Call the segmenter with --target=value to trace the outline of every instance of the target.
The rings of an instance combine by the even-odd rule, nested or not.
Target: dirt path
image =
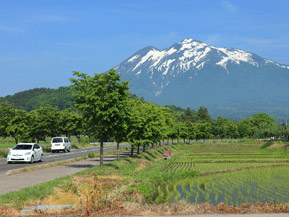
[[[24,188],[29,187],[61,177],[63,177],[77,173],[87,169],[91,167],[99,165],[99,158],[94,159],[89,159],[68,164],[54,167],[41,169],[29,172],[21,173],[13,175],[8,176],[0,174],[0,194],[8,193],[12,191],[16,191]],[[116,154],[111,154],[113,155],[108,155],[104,156],[104,163],[108,163],[116,158]],[[121,152],[121,157],[125,157],[129,156],[130,152],[131,151]]]

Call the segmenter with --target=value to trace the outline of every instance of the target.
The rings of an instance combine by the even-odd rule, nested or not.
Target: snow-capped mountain
[[[204,105],[212,108],[227,107],[233,108],[241,106],[246,108],[258,105],[274,105],[278,101],[277,107],[281,104],[288,104],[284,97],[289,97],[289,66],[277,63],[254,54],[243,50],[231,48],[219,48],[214,46],[210,46],[203,42],[185,38],[182,42],[176,43],[167,49],[160,50],[154,47],[147,47],[137,52],[114,68],[122,75],[123,80],[131,80],[131,92],[144,97],[149,100],[162,104],[173,104],[185,107],[190,106],[194,107]]]

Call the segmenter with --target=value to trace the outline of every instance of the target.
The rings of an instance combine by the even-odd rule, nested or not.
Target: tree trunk
[[[152,148],[154,148],[154,143],[152,143]]]
[[[137,150],[137,154],[139,154],[140,145],[138,145]]]
[[[184,144],[185,142],[185,138],[183,138]]]
[[[79,145],[81,141],[80,136],[80,135],[77,136],[78,140]]]
[[[15,138],[15,143],[18,144],[18,138]]]
[[[119,149],[120,144],[119,146],[119,141],[117,141],[117,159],[119,159],[120,151],[120,147]]]
[[[135,147],[131,146],[131,156],[133,156],[134,148]]]
[[[37,140],[37,144],[39,144],[40,139],[38,137]]]
[[[103,165],[103,142],[101,139],[100,146],[100,165]]]
[[[143,145],[143,152],[145,152],[145,145]]]

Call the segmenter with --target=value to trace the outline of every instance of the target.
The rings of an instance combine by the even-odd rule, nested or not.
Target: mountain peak
[[[174,104],[185,107],[202,105],[212,108],[237,108],[249,106],[256,106],[279,105],[278,102],[289,106],[287,100],[289,96],[289,67],[261,57],[255,54],[240,49],[230,48],[221,48],[207,45],[206,43],[188,38],[185,39],[172,45],[171,47],[164,49],[160,49],[150,46],[140,50],[114,68],[122,75],[122,80],[130,80],[130,87],[133,93],[144,97],[148,100],[162,104]]]
[[[267,60],[252,53],[243,50],[231,48],[219,48],[214,46],[210,46],[203,42],[189,38],[185,38],[180,42],[176,43],[169,48],[161,50],[151,46],[146,47],[140,50],[120,64],[114,69],[121,71],[126,71],[125,73],[139,77],[142,73],[148,74],[152,77],[156,76],[160,76],[159,80],[166,80],[165,77],[177,77],[182,73],[190,73],[189,79],[200,74],[203,68],[212,67],[221,67],[224,73],[229,74],[228,66],[244,64],[250,65],[254,67],[260,67],[269,64],[288,69],[288,66],[282,65],[269,60]]]
[[[178,43],[182,44],[197,43],[204,43],[204,42],[197,40],[195,40],[190,38],[186,38],[184,39],[180,42]]]

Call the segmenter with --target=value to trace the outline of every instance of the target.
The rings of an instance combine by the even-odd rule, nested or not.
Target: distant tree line
[[[103,142],[116,140],[119,154],[119,144],[124,141],[128,141],[132,146],[132,153],[135,148],[139,152],[141,146],[144,151],[147,147],[156,145],[162,142],[174,142],[179,141],[186,142],[191,140],[253,138],[265,138],[273,136],[283,138],[288,138],[289,127],[275,123],[274,118],[264,113],[258,113],[239,122],[225,118],[219,117],[215,120],[210,116],[207,108],[202,106],[196,111],[192,111],[189,107],[185,110],[175,106],[161,107],[128,94],[128,82],[120,82],[120,76],[113,69],[108,72],[100,74],[95,74],[91,77],[83,73],[73,72],[77,78],[71,79],[75,100],[74,105],[74,109],[69,108],[60,111],[58,107],[49,106],[45,106],[29,111],[19,109],[15,109],[12,105],[5,102],[0,103],[0,137],[13,137],[16,143],[20,142],[24,142],[45,140],[46,137],[51,137],[63,135],[69,136],[77,136],[80,141],[81,136],[85,136],[97,138],[100,143],[101,149],[101,164],[103,161]]]

